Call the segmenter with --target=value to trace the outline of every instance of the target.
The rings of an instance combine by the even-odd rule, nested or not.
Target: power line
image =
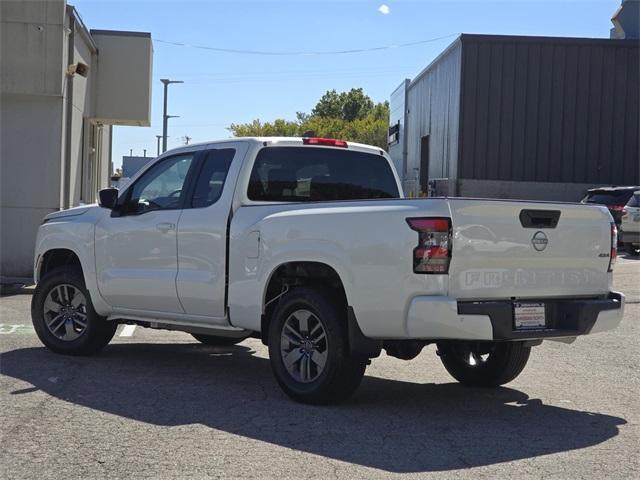
[[[180,42],[170,41],[158,39],[154,39],[155,42],[178,46],[206,50],[224,53],[251,55],[274,56],[319,56],[336,55],[351,54],[373,52],[420,45],[429,43],[459,35],[458,33],[453,33],[444,36],[423,40],[398,44],[358,49],[319,51],[272,51],[250,50],[226,48],[191,44]]]
[[[241,71],[234,71],[234,76],[242,78],[249,76],[268,76],[279,75],[285,77],[298,74],[308,75],[327,74],[335,75],[344,74],[361,74],[369,72],[390,71],[396,71],[399,69],[413,69],[424,66],[422,64],[418,65],[384,65],[360,67],[334,68],[318,70],[301,69],[283,70]],[[181,73],[181,77],[190,79],[190,84],[192,79],[226,79],[230,78],[228,72],[215,72]]]
[[[383,72],[369,73],[365,75],[361,73],[359,74],[354,73],[348,74],[332,74],[328,73],[324,74],[300,75],[265,77],[222,78],[218,79],[202,79],[190,81],[190,84],[195,85],[227,84],[265,82],[280,82],[284,80],[315,79],[320,79],[329,78],[336,79],[338,78],[343,79],[354,78],[358,79],[366,76],[366,78],[377,77],[386,77],[390,76],[397,77],[402,75],[401,70],[391,70],[393,71]]]

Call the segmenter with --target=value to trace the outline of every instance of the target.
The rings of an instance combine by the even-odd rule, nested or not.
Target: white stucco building
[[[62,0],[1,0],[0,8],[0,275],[4,280],[31,275],[35,235],[44,215],[57,210],[95,201],[98,190],[109,186],[111,171],[111,141],[113,125],[149,126],[150,120],[152,64],[153,51],[150,33],[95,30],[87,30],[75,8]]]

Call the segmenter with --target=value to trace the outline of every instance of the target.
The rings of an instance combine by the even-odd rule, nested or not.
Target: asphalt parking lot
[[[572,346],[549,341],[534,349],[525,372],[506,387],[490,390],[462,387],[452,381],[430,347],[409,363],[383,355],[373,361],[356,396],[345,405],[315,408],[291,402],[279,389],[271,375],[266,348],[253,338],[229,349],[199,345],[189,335],[121,326],[111,344],[99,355],[87,358],[63,357],[43,349],[29,323],[30,294],[17,294],[0,297],[0,474],[1,478],[281,478],[477,478],[638,478],[640,474],[640,346],[640,261],[622,254],[614,274],[615,288],[626,293],[628,302],[625,318],[618,330],[578,339]]]

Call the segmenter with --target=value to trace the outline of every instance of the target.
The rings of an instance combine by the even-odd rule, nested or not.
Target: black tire
[[[634,245],[630,243],[626,243],[626,245],[625,246],[628,253],[634,256],[636,256],[640,255],[640,246],[634,246]]]
[[[520,374],[526,365],[530,355],[531,347],[525,347],[523,342],[497,342],[493,343],[485,342],[445,342],[438,344],[438,353],[443,364],[447,371],[459,382],[466,385],[481,387],[496,387],[510,382]],[[472,354],[474,359],[472,364],[469,359]]]
[[[191,334],[194,338],[204,345],[213,346],[229,346],[234,345],[243,341],[251,335],[239,337],[228,337],[211,335],[197,334]]]
[[[273,314],[269,325],[268,338],[269,353],[272,370],[277,381],[286,394],[298,402],[309,404],[323,404],[338,403],[347,399],[354,393],[361,381],[367,365],[366,359],[357,359],[349,356],[346,325],[346,309],[341,309],[330,300],[330,295],[322,291],[308,288],[297,288],[292,290],[283,297]],[[306,310],[313,314],[324,330],[326,341],[323,354],[326,358],[322,371],[310,382],[304,383],[295,378],[286,368],[281,351],[281,336],[287,320],[295,311]]]
[[[71,355],[89,355],[97,353],[105,347],[113,337],[117,328],[117,322],[107,322],[105,318],[98,315],[93,307],[89,293],[86,289],[82,272],[72,269],[60,268],[51,271],[44,276],[37,285],[31,302],[31,315],[34,328],[39,338],[46,347],[57,353]],[[45,312],[45,302],[50,292],[60,285],[70,285],[83,294],[86,301],[83,308],[86,319],[86,326],[80,335],[71,341],[58,338],[48,327],[45,317],[50,314]]]

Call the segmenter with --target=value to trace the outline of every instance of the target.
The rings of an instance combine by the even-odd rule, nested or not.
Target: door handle
[[[175,225],[176,224],[167,222],[157,223],[156,227],[160,232],[165,233],[171,230],[175,230]]]

